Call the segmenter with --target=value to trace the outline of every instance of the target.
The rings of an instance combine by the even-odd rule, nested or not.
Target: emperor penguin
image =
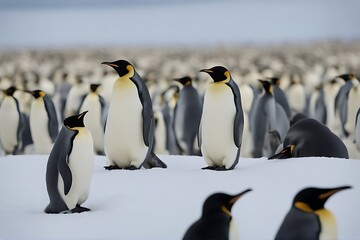
[[[306,93],[305,88],[302,83],[298,75],[294,73],[292,81],[290,85],[287,90],[287,94],[289,102],[290,107],[294,113],[304,113],[306,109]]]
[[[345,83],[339,90],[336,96],[335,101],[335,115],[340,121],[340,125],[342,132],[342,133],[345,137],[349,137],[349,132],[345,130],[345,125],[347,120],[348,112],[348,101],[349,93],[353,86],[355,81],[355,76],[352,74],[344,74],[336,77],[343,79]]]
[[[326,125],[327,123],[327,112],[325,100],[325,93],[322,85],[320,85],[316,87],[311,95],[309,105],[309,115],[313,118]]]
[[[360,108],[359,108],[356,114],[355,121],[355,142],[357,150],[360,151]]]
[[[276,240],[301,239],[312,239],[316,240],[331,239],[337,239],[337,232],[336,219],[333,213],[329,210],[325,208],[325,203],[330,197],[339,192],[351,188],[350,186],[341,186],[343,187],[329,188],[306,188],[297,193],[293,201],[291,208],[285,217],[275,237]]]
[[[251,130],[253,145],[253,157],[259,158],[265,155],[265,151],[264,146],[266,145],[265,141],[267,133],[271,130],[276,130],[280,136],[282,142],[289,127],[289,120],[284,110],[279,103],[276,102],[273,95],[273,85],[269,81],[263,80],[258,80],[262,85],[263,89],[263,93],[257,98],[254,104],[250,117]]]
[[[347,106],[347,114],[345,124],[343,128],[344,128],[345,132],[347,132],[350,139],[352,141],[354,140],[355,124],[356,114],[360,106],[360,85],[359,81],[355,76],[353,82],[353,86],[350,90],[348,95]]]
[[[198,136],[199,144],[203,156],[208,166],[202,169],[221,170],[231,170],[238,164],[240,155],[244,122],[244,119],[239,88],[231,76],[230,72],[224,66],[216,66],[209,69],[200,70],[210,75],[213,81],[208,87],[204,95],[203,108],[200,127]]]
[[[86,94],[88,90],[88,86],[79,75],[78,77],[77,75],[75,84],[71,86],[71,88],[67,96],[64,111],[65,111],[64,116],[67,117],[73,115],[77,113],[80,107],[82,97]]]
[[[36,99],[32,103],[31,107],[30,116],[30,126],[31,134],[37,154],[50,154],[51,150],[59,131],[58,120],[54,104],[52,100],[44,91],[40,90],[36,90],[32,91],[26,91],[29,93]]]
[[[189,227],[184,236],[182,240],[205,239],[238,239],[237,227],[231,212],[232,207],[237,201],[241,197],[245,194],[251,191],[251,189],[248,189],[236,195],[230,195],[223,193],[216,193],[209,196],[205,201],[203,205],[202,214],[199,220],[198,220]]]
[[[79,213],[91,210],[80,205],[88,199],[94,161],[93,139],[91,134],[84,124],[84,117],[87,112],[83,113],[66,118],[63,122],[63,126],[55,142],[48,159],[46,174],[46,184],[50,202],[44,211],[47,213]]]
[[[132,170],[141,168],[141,166],[148,168],[156,167],[167,168],[166,164],[161,161],[155,154],[153,150],[154,146],[154,139],[155,123],[152,106],[152,102],[147,88],[144,82],[131,63],[125,60],[120,60],[112,62],[104,62],[102,63],[110,66],[114,68],[120,77],[115,81],[111,98],[106,125],[105,136],[105,152],[110,165],[104,168],[108,170],[117,169],[128,169]]]
[[[94,145],[94,149],[96,153],[100,155],[104,155],[104,132],[105,120],[104,122],[105,117],[104,116],[106,104],[104,98],[99,94],[99,90],[100,84],[90,84],[90,92],[84,96],[81,102],[79,112],[89,111],[86,118],[84,119],[85,125],[91,133],[93,137]]]
[[[271,83],[273,87],[273,94],[276,102],[277,102],[281,105],[285,112],[288,118],[290,119],[292,115],[289,103],[287,98],[284,92],[280,87],[280,78],[276,77],[271,77],[273,78],[267,78]]]
[[[19,154],[22,148],[22,135],[24,123],[23,114],[21,113],[18,100],[13,96],[17,89],[13,85],[6,90],[3,90],[5,96],[1,103],[0,110],[0,139],[1,145],[6,155],[7,154]]]
[[[316,120],[311,118],[303,118],[293,124],[289,129],[283,142],[282,151],[268,158],[270,159],[282,159],[296,157],[326,157],[343,158],[348,159],[349,155],[348,151],[345,145],[341,139],[331,131],[328,127]]]
[[[179,92],[178,99],[176,105],[174,109],[174,116],[173,127],[176,141],[183,154],[188,155],[198,155],[194,148],[196,136],[198,131],[201,118],[202,105],[202,101],[198,91],[194,88],[192,84],[192,79],[188,76],[178,79],[174,80],[178,82],[183,86]]]

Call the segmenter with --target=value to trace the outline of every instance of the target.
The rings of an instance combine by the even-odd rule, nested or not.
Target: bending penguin
[[[30,124],[31,136],[32,136],[36,151],[39,154],[49,154],[51,151],[54,142],[58,134],[59,127],[58,126],[58,120],[55,107],[53,102],[49,96],[45,92],[41,90],[36,90],[34,91],[25,91],[32,95],[35,99],[31,105],[30,118]]]
[[[24,123],[23,115],[20,110],[19,103],[18,101],[13,95],[17,89],[13,86],[6,89],[8,90],[3,90],[5,96],[1,104],[0,111],[0,139],[1,145],[6,154],[13,154],[13,155],[17,154],[21,151],[22,147],[22,135]]]
[[[275,240],[301,239],[337,239],[337,234],[336,219],[332,212],[326,209],[324,205],[329,198],[335,194],[343,190],[350,189],[350,186],[342,186],[344,187],[330,188],[306,188],[297,193],[293,201],[292,206],[282,223],[276,235]]]
[[[104,62],[101,64],[105,64],[114,68],[120,77],[115,81],[107,118],[105,134],[105,152],[110,164],[104,168],[108,170],[117,169],[128,169],[132,170],[141,168],[141,166],[148,168],[157,167],[166,168],[166,164],[161,161],[155,154],[153,150],[154,146],[154,141],[155,123],[152,106],[152,102],[147,88],[144,82],[131,64],[125,60],[120,60],[113,62]]]
[[[210,75],[214,82],[209,85],[205,93],[201,120],[201,124],[199,130],[199,144],[203,156],[208,166],[202,169],[221,170],[231,170],[237,165],[239,161],[243,130],[244,123],[244,119],[239,88],[232,78],[229,71],[224,66],[216,66],[212,68],[200,70]]]
[[[90,92],[84,96],[82,102],[81,100],[80,108],[79,112],[88,111],[87,117],[84,119],[86,127],[90,130],[94,140],[94,151],[100,155],[104,155],[104,115],[106,104],[104,99],[98,92],[100,84],[90,84]]]
[[[280,152],[268,158],[270,159],[283,159],[295,157],[327,157],[344,158],[348,159],[349,157],[348,151],[345,145],[339,137],[332,132],[328,127],[314,119],[305,117],[306,116],[302,115],[299,120],[292,125],[289,129],[283,142],[282,149]]]
[[[200,219],[193,223],[186,232],[183,238],[184,240],[203,239],[238,239],[236,226],[233,219],[231,212],[232,207],[235,203],[241,197],[245,194],[251,191],[251,189],[248,189],[236,195],[230,195],[223,193],[216,193],[209,196],[205,201],[203,205],[202,215]]]
[[[91,210],[80,205],[87,200],[89,193],[90,183],[92,175],[94,158],[93,141],[91,133],[84,125],[84,117],[87,111],[80,114],[68,117],[63,122],[63,126],[55,142],[47,163],[46,180],[47,189],[50,201],[49,205],[45,209],[45,213],[79,213]]]
[[[176,141],[179,147],[185,155],[194,155],[199,154],[195,152],[194,146],[196,135],[198,131],[201,118],[202,105],[202,101],[200,96],[198,92],[192,85],[192,79],[187,76],[179,79],[174,80],[178,82],[183,86],[179,93],[177,102],[174,110],[174,114],[173,127]]]

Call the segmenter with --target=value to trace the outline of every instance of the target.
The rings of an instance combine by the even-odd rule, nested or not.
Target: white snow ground
[[[337,217],[339,239],[360,239],[360,209],[359,205],[360,195],[360,161],[323,158],[309,158],[268,161],[264,158],[260,159],[242,159],[234,171],[220,172],[200,170],[206,164],[201,157],[160,156],[168,165],[168,169],[158,169],[131,171],[106,171],[102,168],[106,163],[105,157],[96,156],[89,199],[82,205],[92,209],[92,211],[80,214],[70,214],[56,215],[46,214],[42,211],[48,203],[45,181],[45,173],[47,156],[32,155],[0,157],[0,239],[181,239],[186,230],[200,215],[203,202],[208,195],[218,191],[234,194],[249,188],[254,190],[245,195],[234,205],[232,212],[237,224],[241,239],[273,239],[279,226],[290,207],[294,195],[301,189],[308,186],[325,187],[335,187],[349,184],[354,188],[339,193],[330,198],[326,205]]]

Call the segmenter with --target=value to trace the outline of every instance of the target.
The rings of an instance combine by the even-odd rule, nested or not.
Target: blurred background
[[[232,44],[302,42],[332,40],[352,40],[360,38],[360,29],[358,25],[360,21],[360,1],[354,0],[304,0],[300,1],[292,0],[221,0],[116,0],[0,0],[0,49],[16,48],[72,47],[107,47],[111,45],[126,46],[181,45],[220,45]]]

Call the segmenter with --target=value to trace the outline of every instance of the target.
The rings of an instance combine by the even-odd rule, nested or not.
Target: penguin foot
[[[119,167],[115,165],[116,166],[112,165],[108,165],[110,166],[104,166],[104,169],[111,171],[109,170],[118,170],[123,169]]]
[[[167,165],[157,157],[155,153],[152,152],[149,158],[145,160],[145,162],[143,164],[144,168],[148,169],[155,168],[167,168]]]
[[[131,165],[129,167],[125,167],[124,170],[136,170],[140,168],[135,167],[137,166]]]
[[[208,167],[203,167],[202,170],[207,170],[222,171],[226,171],[230,169],[227,169],[223,166],[220,167],[216,166],[218,167],[210,166],[206,166]]]
[[[90,211],[90,209],[85,207],[79,206],[81,205],[76,205],[76,207],[70,211],[73,213],[80,213],[88,211]]]

